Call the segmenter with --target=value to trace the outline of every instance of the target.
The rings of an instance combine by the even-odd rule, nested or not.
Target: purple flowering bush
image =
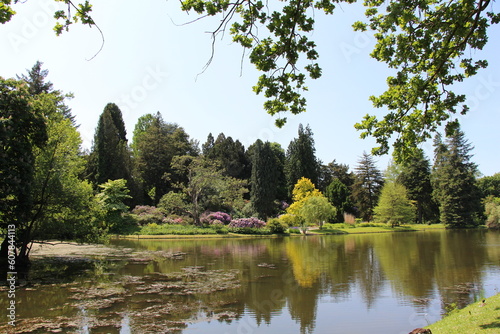
[[[218,224],[221,223],[225,225],[229,224],[232,220],[232,218],[229,214],[222,212],[206,212],[201,215],[200,220],[203,224],[209,225],[213,225],[214,223]]]
[[[232,220],[230,224],[229,225],[230,228],[261,228],[265,226],[266,224],[265,222],[258,219],[259,218],[252,217],[250,218],[243,218]]]
[[[157,208],[153,206],[140,205],[135,207],[132,211],[132,213],[138,224],[138,225],[142,226],[154,223],[159,224],[163,223],[165,217],[162,211]]]

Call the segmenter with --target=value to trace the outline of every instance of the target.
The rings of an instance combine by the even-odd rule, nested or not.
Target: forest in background
[[[165,121],[159,112],[146,114],[138,119],[131,138],[126,132],[120,109],[113,103],[106,104],[99,118],[91,150],[87,152],[81,150],[82,141],[74,117],[64,101],[72,96],[56,89],[46,79],[48,73],[38,61],[31,70],[15,79],[0,79],[0,225],[3,241],[1,249],[2,258],[6,258],[9,241],[15,239],[17,257],[27,260],[32,240],[62,239],[97,241],[111,233],[129,233],[148,230],[161,230],[162,226],[196,226],[198,234],[209,228],[219,233],[230,231],[253,233],[266,226],[269,232],[282,232],[289,227],[328,222],[377,222],[393,226],[405,223],[440,223],[456,228],[477,226],[486,223],[490,227],[498,227],[500,216],[500,173],[480,178],[477,166],[472,160],[472,146],[459,128],[444,138],[438,134],[435,138],[433,164],[421,151],[399,164],[393,163],[383,172],[377,168],[373,157],[364,151],[354,169],[335,160],[325,163],[316,158],[313,133],[309,126],[299,126],[297,137],[292,140],[286,149],[279,144],[258,140],[246,149],[238,139],[210,133],[203,144],[192,139],[180,125]]]

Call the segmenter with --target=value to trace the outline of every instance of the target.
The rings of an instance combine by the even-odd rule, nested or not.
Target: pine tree
[[[458,128],[443,142],[441,136],[437,135],[435,139],[435,161],[433,170],[432,181],[434,190],[433,195],[439,206],[440,219],[442,223],[449,227],[456,228],[465,227],[477,224],[477,217],[481,211],[480,194],[475,177],[477,173],[477,165],[471,161],[472,156],[470,153],[474,147],[467,141],[463,132]]]
[[[360,217],[367,221],[371,221],[373,214],[373,209],[377,203],[380,192],[383,185],[383,179],[382,174],[375,164],[373,157],[365,152],[363,152],[363,155],[359,161],[358,165],[355,169],[355,182],[352,187],[352,195],[353,201],[359,212]]]
[[[414,201],[416,206],[416,223],[420,224],[429,221],[437,220],[438,212],[437,206],[432,197],[431,172],[430,162],[425,156],[423,151],[419,149],[414,156],[403,165],[402,171],[398,179],[407,189],[409,199]]]
[[[305,129],[300,123],[298,131],[298,137],[291,141],[288,147],[287,151],[285,169],[289,191],[291,193],[293,188],[297,181],[303,177],[310,179],[314,184],[318,184],[319,177],[320,165],[315,155],[315,145],[312,131],[308,125]]]

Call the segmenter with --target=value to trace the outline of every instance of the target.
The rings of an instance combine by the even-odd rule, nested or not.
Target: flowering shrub
[[[252,218],[244,218],[232,220],[230,224],[229,225],[230,228],[260,228],[265,227],[266,223],[254,217],[250,217]]]
[[[203,223],[209,225],[213,225],[215,221],[216,221],[220,222],[225,225],[229,224],[232,220],[231,216],[229,214],[222,212],[206,212],[201,215],[200,220]]]
[[[159,224],[163,223],[165,218],[164,214],[157,208],[153,206],[141,205],[142,206],[137,206],[132,210],[132,214],[135,215],[138,224],[141,226],[154,223]]]

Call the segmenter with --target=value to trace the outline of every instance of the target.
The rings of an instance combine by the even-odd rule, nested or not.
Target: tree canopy
[[[377,42],[370,57],[387,64],[394,72],[387,79],[387,90],[380,95],[371,97],[374,107],[389,109],[382,119],[369,114],[356,126],[362,137],[373,136],[379,145],[373,149],[373,154],[387,154],[392,139],[397,161],[413,153],[418,144],[430,138],[439,126],[446,125],[448,135],[456,128],[457,122],[453,115],[467,113],[466,95],[454,92],[454,85],[476,74],[489,63],[485,60],[472,58],[474,51],[483,49],[488,40],[488,28],[500,21],[500,15],[491,4],[492,0],[429,1],[404,0],[376,1],[365,1],[367,22],[354,22],[353,28],[359,31],[372,30]],[[339,3],[355,3],[355,0],[336,1],[330,0],[290,0],[281,2],[208,0],[183,0],[180,8],[187,12],[195,12],[203,17],[220,16],[220,22],[214,28],[212,35],[214,46],[218,35],[223,35],[228,30],[234,42],[240,44],[248,58],[262,74],[253,88],[254,92],[265,96],[264,109],[271,115],[279,115],[275,123],[279,126],[285,125],[287,114],[297,114],[306,111],[306,100],[303,94],[307,89],[307,76],[313,79],[321,78],[322,70],[318,62],[319,56],[316,43],[313,39],[317,12],[332,15]],[[90,0],[81,3],[65,0],[68,9],[55,11],[56,24],[54,30],[59,35],[75,22],[98,27],[91,16],[92,6]],[[10,0],[0,2],[0,23],[7,23],[15,14]]]

